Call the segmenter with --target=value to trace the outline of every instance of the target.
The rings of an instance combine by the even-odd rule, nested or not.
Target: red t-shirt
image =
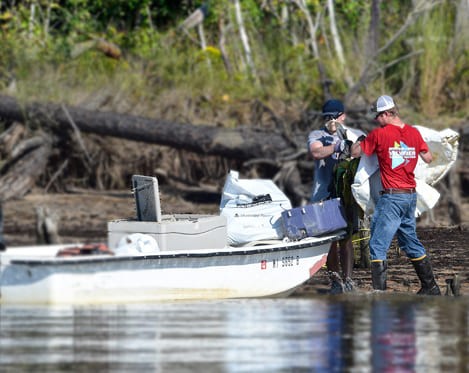
[[[377,154],[381,176],[381,181],[384,188],[414,188],[416,184],[414,176],[414,172],[418,159],[419,153],[429,151],[428,146],[417,129],[409,125],[405,124],[403,128],[391,124],[387,124],[370,132],[369,134],[360,145],[364,153],[367,155]]]

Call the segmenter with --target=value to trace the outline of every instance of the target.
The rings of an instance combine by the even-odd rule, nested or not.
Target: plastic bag
[[[220,215],[227,217],[227,222],[228,244],[235,246],[239,246],[254,241],[270,239],[283,239],[283,232],[281,218],[281,213],[286,210],[291,209],[291,203],[287,196],[270,180],[266,179],[239,179],[239,173],[236,171],[230,171],[224,185],[220,206]]]
[[[160,251],[157,241],[151,236],[146,234],[138,233],[132,233],[121,238],[117,246],[114,250],[115,255],[134,255],[149,254],[156,253]]]

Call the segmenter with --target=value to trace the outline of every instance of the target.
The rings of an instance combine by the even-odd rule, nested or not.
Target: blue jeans
[[[400,247],[410,259],[422,258],[426,255],[425,249],[417,237],[416,230],[416,226],[415,213],[417,197],[415,193],[411,194],[384,194],[379,199],[374,212],[371,223],[371,237],[369,243],[371,260],[386,260],[386,255],[393,239],[397,232],[398,243]]]

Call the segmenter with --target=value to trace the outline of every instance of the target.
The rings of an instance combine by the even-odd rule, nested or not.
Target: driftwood
[[[14,121],[24,122],[31,121],[43,127],[48,127],[57,132],[75,126],[81,131],[131,140],[168,146],[186,150],[205,155],[219,155],[229,158],[245,160],[256,158],[265,158],[278,159],[280,154],[296,153],[296,146],[283,132],[244,126],[234,129],[220,128],[208,125],[201,125],[179,124],[166,121],[109,112],[97,112],[63,105],[30,103],[22,105],[15,98],[0,95],[0,117]],[[302,146],[305,141],[302,133]]]
[[[262,165],[266,160],[279,171],[277,177],[281,179],[284,189],[289,192],[293,199],[299,203],[305,198],[307,193],[301,187],[299,171],[290,164],[305,155],[305,132],[295,135],[286,131],[280,121],[275,122],[275,128],[262,128],[250,126],[242,126],[235,129],[221,128],[209,125],[198,125],[171,123],[167,121],[110,112],[100,112],[62,105],[33,103],[21,104],[14,98],[0,95],[0,118],[24,123],[28,122],[52,133],[58,138],[70,136],[71,129],[86,156],[86,164],[90,160],[80,134],[83,132],[166,146],[209,156],[213,155]],[[285,177],[286,174],[295,177]]]

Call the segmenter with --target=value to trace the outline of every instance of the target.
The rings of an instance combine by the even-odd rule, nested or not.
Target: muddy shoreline
[[[135,216],[134,200],[129,191],[118,191],[106,194],[92,191],[70,194],[45,194],[40,191],[36,191],[19,200],[10,200],[3,205],[4,221],[4,233],[7,244],[11,246],[32,244],[36,243],[36,208],[46,207],[58,223],[58,232],[62,243],[105,242],[108,220]],[[469,239],[469,225],[465,223],[458,227],[449,227],[435,219],[430,226],[428,221],[419,221],[417,233],[432,260],[436,279],[444,294],[447,280],[458,276],[461,283],[461,295],[469,295],[469,253],[467,252]],[[418,292],[419,282],[410,261],[398,249],[394,243],[388,253],[388,292]],[[164,213],[217,213],[218,205],[214,203],[206,204],[195,204],[171,194],[162,195],[162,208]],[[298,296],[305,296],[316,293],[325,293],[330,285],[326,273],[323,268],[307,283],[302,286],[294,293]],[[354,269],[354,279],[359,292],[372,291],[370,270],[366,268],[359,268],[357,263]]]

